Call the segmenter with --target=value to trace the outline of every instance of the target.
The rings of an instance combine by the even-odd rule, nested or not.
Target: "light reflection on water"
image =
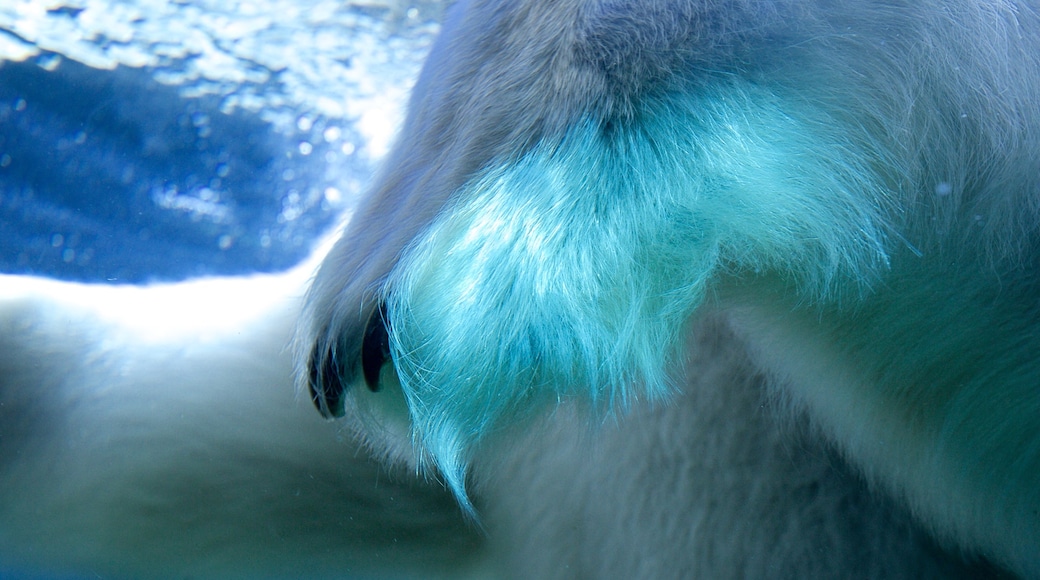
[[[310,254],[315,240],[352,207],[391,140],[412,83],[437,28],[438,2],[382,0],[294,0],[171,2],[152,0],[68,0],[63,2],[18,0],[0,3],[0,224],[0,272],[33,274],[82,281],[136,282],[284,270]]]

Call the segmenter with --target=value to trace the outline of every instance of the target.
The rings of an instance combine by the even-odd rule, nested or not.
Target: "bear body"
[[[297,382],[326,416],[343,416],[379,452],[442,477],[471,516],[473,491],[495,498],[499,471],[543,481],[535,500],[514,488],[504,501],[526,506],[505,517],[506,527],[531,517],[521,538],[556,537],[519,560],[535,563],[547,549],[592,578],[623,570],[639,575],[652,545],[660,555],[654,574],[743,575],[763,553],[790,576],[816,575],[860,546],[878,576],[892,575],[905,551],[884,548],[899,528],[870,518],[847,528],[799,513],[849,514],[823,506],[859,505],[814,476],[767,454],[737,460],[727,442],[748,410],[746,438],[801,462],[802,443],[783,443],[780,433],[811,432],[809,455],[835,453],[879,496],[886,496],[945,549],[981,556],[1017,574],[1040,575],[1040,406],[1036,324],[1040,109],[1039,13],[1031,2],[966,2],[522,1],[471,0],[454,4],[414,92],[403,131],[371,193],[320,268],[309,294],[296,340]],[[583,463],[571,430],[557,445],[519,435],[566,417],[605,434],[587,438],[598,461],[589,480],[568,466]],[[808,498],[777,486],[771,516],[737,500],[787,478],[806,478]],[[724,420],[687,402],[704,395],[708,400],[759,401]],[[653,464],[642,463],[664,434],[691,434],[690,445]],[[724,373],[702,352],[717,340],[742,353]],[[554,469],[502,467],[537,448]],[[823,537],[844,538],[801,560],[794,538],[819,546]],[[732,477],[727,485],[711,484],[715,451]],[[748,535],[703,522],[743,523]],[[772,516],[792,526],[767,532]],[[568,521],[559,506],[579,506]]]
[[[136,577],[465,576],[518,577],[1040,577],[1040,311],[1037,300],[1040,229],[1040,8],[1033,2],[916,1],[462,0],[453,4],[410,101],[408,117],[377,181],[310,281],[311,263],[283,276],[236,279],[140,288],[98,288],[6,276],[0,310],[0,561],[16,570]],[[293,376],[300,396],[340,423],[324,424],[292,397]]]
[[[20,578],[175,578],[459,577],[476,564],[483,541],[460,517],[454,501],[443,491],[415,480],[414,474],[389,470],[370,459],[338,426],[327,424],[297,401],[292,388],[288,346],[312,263],[288,273],[146,286],[87,285],[16,276],[0,277],[0,576]]]

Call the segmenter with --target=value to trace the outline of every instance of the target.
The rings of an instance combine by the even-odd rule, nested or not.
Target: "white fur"
[[[697,354],[687,365],[693,380],[680,398],[665,406],[637,408],[603,425],[587,425],[581,406],[565,405],[539,420],[541,426],[504,436],[497,452],[479,458],[478,492],[491,541],[485,547],[446,495],[409,481],[409,472],[387,471],[365,458],[365,452],[293,395],[287,346],[306,276],[306,266],[287,275],[208,280],[148,287],[92,286],[13,276],[0,278],[0,570],[46,579],[53,574],[108,578],[244,578],[425,577],[604,578],[717,577],[722,569],[745,577],[941,577],[956,568],[891,500],[875,497],[796,413],[779,418],[766,410],[772,397],[769,383],[755,369],[724,316],[709,315],[692,330]],[[627,519],[639,513],[656,514],[651,522]],[[670,547],[687,545],[678,561]]]
[[[0,561],[5,568],[116,577],[487,575],[505,578],[976,577],[1008,570],[1024,576],[1040,576],[1037,459],[1040,445],[1033,383],[1037,283],[1037,40],[1023,36],[1040,22],[1040,10],[1028,2],[464,1],[456,5],[411,103],[403,135],[359,216],[325,261],[303,306],[308,267],[284,275],[147,287],[90,287],[9,276],[0,279]],[[625,398],[626,408],[608,408],[587,393],[615,385],[579,384],[574,388],[539,393],[523,388],[548,376],[570,388],[567,357],[541,376],[556,344],[552,316],[538,327],[541,341],[512,330],[506,299],[541,270],[560,245],[528,260],[529,246],[510,246],[533,274],[502,260],[472,262],[436,240],[439,224],[460,227],[458,234],[479,252],[499,241],[459,217],[496,166],[524,167],[519,182],[508,181],[510,209],[523,208],[524,186],[539,183],[523,159],[543,143],[550,160],[577,120],[592,117],[595,136],[643,121],[642,100],[679,67],[680,86],[694,92],[703,73],[721,92],[710,96],[748,125],[721,124],[744,136],[761,129],[768,136],[793,110],[824,142],[800,132],[770,159],[795,173],[757,195],[720,198],[702,214],[646,209],[683,227],[715,231],[735,217],[676,332],[688,335],[681,358],[658,370],[672,380],[668,395]],[[420,323],[445,322],[475,347],[453,359],[472,364],[411,370],[430,374],[417,395],[409,371],[376,357],[382,390],[370,392],[363,362],[371,316],[396,285],[420,268],[449,278],[432,286],[450,307],[473,288],[444,265],[499,276],[477,312],[500,325],[438,319],[439,302],[407,303]],[[742,233],[786,233],[785,240],[812,243],[819,231],[788,226],[803,221],[842,226],[826,245],[837,254],[854,250],[844,237],[851,224],[885,223],[867,272],[822,272],[852,278],[847,294],[797,286],[816,278],[803,261],[790,265],[792,247]],[[472,492],[486,544],[443,492],[410,479],[435,425],[467,405],[470,421],[449,423],[467,442],[448,481],[461,498]],[[871,176],[837,189],[885,216],[848,222],[796,203],[794,214],[776,211],[792,192],[807,191],[820,207],[844,209],[826,186],[827,170],[803,184],[805,155],[823,161],[820,167]],[[327,414],[338,412],[342,396],[352,419],[343,427],[362,434],[362,445],[292,398],[293,375]],[[776,139],[712,141],[710,151],[738,169],[761,160],[740,146]],[[601,234],[600,207],[548,222],[548,232],[570,234],[575,224]],[[742,115],[740,95],[775,89],[778,116]],[[580,199],[587,181],[581,155],[566,155],[567,180],[548,180]],[[644,251],[609,268],[633,267],[631,280],[670,263]],[[397,342],[395,358],[425,348],[467,350],[464,341]],[[466,398],[488,392],[483,376],[517,373],[497,397]],[[606,351],[625,348],[625,325],[606,325]],[[387,472],[364,457],[363,448],[408,470]],[[575,292],[585,306],[626,294]],[[638,386],[650,373],[605,373]],[[612,278],[588,266],[587,288]],[[546,301],[537,291],[519,301],[535,311]],[[676,295],[671,281],[645,295]],[[631,177],[618,156],[617,184]],[[296,318],[295,361],[287,355]]]
[[[287,578],[460,576],[473,567],[481,539],[463,523],[450,496],[415,479],[414,474],[380,467],[334,425],[322,421],[307,402],[297,401],[292,388],[290,357],[286,350],[312,263],[286,275],[207,280],[145,287],[86,285],[15,276],[0,276],[0,577],[167,578]]]

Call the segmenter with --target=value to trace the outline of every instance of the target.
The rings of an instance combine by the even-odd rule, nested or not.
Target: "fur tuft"
[[[635,121],[622,127],[583,122],[556,145],[543,144],[521,159],[483,173],[464,188],[458,204],[446,211],[403,257],[386,285],[392,356],[410,407],[416,439],[464,502],[464,474],[474,449],[488,436],[552,402],[578,396],[610,410],[634,399],[657,399],[671,390],[669,374],[681,352],[684,323],[705,299],[711,278],[723,272],[775,272],[797,285],[808,302],[868,288],[887,259],[885,193],[866,167],[865,150],[846,133],[831,132],[818,114],[786,107],[771,93],[749,84],[718,91],[672,95],[650,102]]]

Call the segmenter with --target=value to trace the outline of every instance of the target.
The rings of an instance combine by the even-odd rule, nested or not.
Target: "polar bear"
[[[1032,1],[460,0],[454,3],[413,94],[404,126],[377,182],[331,251],[288,274],[143,287],[94,287],[12,276],[0,278],[0,573],[120,577],[490,577],[551,578],[1040,576],[1040,373],[1036,361],[1040,167],[1040,8]],[[309,398],[330,423],[294,404],[293,375],[298,397]]]
[[[293,393],[288,349],[313,261],[285,274],[209,279],[146,286],[78,284],[23,276],[0,276],[0,578],[213,578],[464,577],[480,563],[484,540],[460,515],[453,499],[443,489],[374,462],[335,425],[326,423]]]
[[[377,454],[443,480],[467,514],[489,530],[493,550],[515,577],[914,577],[1007,572],[1040,577],[1040,310],[1037,305],[1040,228],[1040,7],[1034,2],[933,1],[461,0],[453,5],[410,101],[409,114],[381,178],[315,276],[295,341],[297,383],[326,417],[343,416]]]

